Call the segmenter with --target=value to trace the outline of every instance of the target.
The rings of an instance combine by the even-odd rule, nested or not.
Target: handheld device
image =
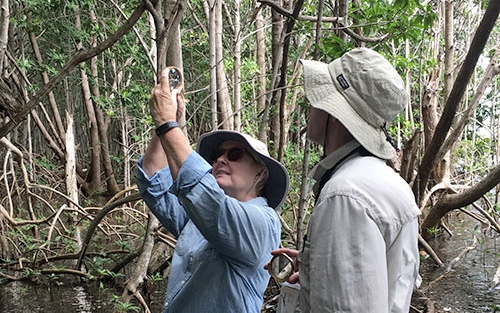
[[[277,282],[281,283],[287,281],[290,276],[294,272],[295,266],[294,262],[292,258],[285,254],[278,254],[273,257],[268,267],[268,270],[270,274]]]
[[[168,71],[169,85],[171,90],[177,89],[177,90],[181,91],[183,87],[183,77],[180,69],[174,66],[171,66],[167,67]]]

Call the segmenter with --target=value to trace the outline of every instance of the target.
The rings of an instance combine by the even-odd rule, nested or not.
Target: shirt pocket
[[[182,257],[189,253],[190,248],[192,245],[192,239],[191,241],[192,234],[186,231],[183,231],[178,238],[177,241],[175,248],[175,253],[180,256]]]
[[[216,250],[207,242],[207,243],[206,247],[203,250],[201,254],[201,259],[206,261],[209,262],[218,258],[218,254]]]

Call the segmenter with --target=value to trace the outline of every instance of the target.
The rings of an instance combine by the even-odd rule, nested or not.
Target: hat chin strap
[[[323,150],[323,156],[320,158],[322,159],[326,158],[326,149],[328,134],[328,130],[331,116],[332,115],[328,114],[324,135]]]
[[[400,150],[394,142],[393,138],[392,138],[388,132],[386,127],[387,123],[383,123],[385,124],[381,126],[380,127],[384,133],[386,137],[386,141],[390,143],[393,148],[398,152],[400,151]]]

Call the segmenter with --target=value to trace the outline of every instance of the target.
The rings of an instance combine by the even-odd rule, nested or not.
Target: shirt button
[[[181,280],[181,285],[184,285],[185,284],[185,280],[183,280],[182,282]]]
[[[189,259],[190,263],[193,263],[194,259],[195,258],[191,257]]]

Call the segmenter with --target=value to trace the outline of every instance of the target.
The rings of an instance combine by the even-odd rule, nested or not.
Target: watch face
[[[169,67],[168,75],[169,81],[170,90],[177,89],[179,90],[182,89],[182,85],[183,81],[181,73],[179,69],[175,67]]]

